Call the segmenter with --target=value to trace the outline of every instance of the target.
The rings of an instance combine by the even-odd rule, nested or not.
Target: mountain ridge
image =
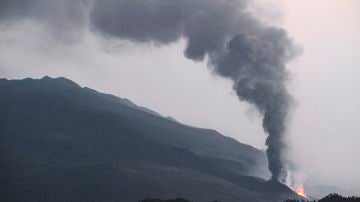
[[[287,196],[295,196],[293,192],[276,184],[271,185],[255,175],[256,166],[264,161],[264,153],[250,146],[242,144],[215,131],[187,126],[129,106],[119,104],[121,98],[114,97],[81,87],[68,79],[44,77],[38,80],[29,79],[19,80],[0,80],[0,132],[2,157],[4,161],[0,166],[4,180],[0,185],[9,185],[2,190],[9,201],[23,201],[25,196],[30,201],[88,201],[92,199],[99,201],[116,201],[116,198],[122,197],[123,201],[134,201],[148,197],[162,197],[169,198],[180,196],[200,201],[220,200],[225,201],[265,201],[276,201]],[[73,190],[68,190],[66,185],[73,187]],[[121,188],[120,195],[116,187]],[[277,191],[269,188],[278,187]],[[66,192],[68,196],[62,196]]]

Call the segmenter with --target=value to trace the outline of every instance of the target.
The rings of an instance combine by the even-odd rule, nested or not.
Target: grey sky
[[[251,144],[259,148],[264,148],[265,135],[261,127],[260,116],[251,105],[238,101],[228,80],[214,76],[208,71],[205,63],[188,60],[182,55],[187,43],[183,40],[164,46],[146,44],[136,45],[129,42],[106,39],[96,34],[88,27],[72,27],[75,34],[62,38],[55,34],[62,33],[52,27],[50,33],[42,21],[28,19],[9,23],[1,23],[0,28],[0,77],[10,78],[39,77],[46,75],[67,77],[83,85],[131,99],[138,104],[151,108],[165,115],[170,115],[182,122],[197,126],[217,129],[224,134],[235,138],[242,142]],[[295,96],[297,103],[290,129],[293,148],[293,157],[310,172],[317,172],[359,184],[360,178],[360,94],[360,38],[360,3],[354,0],[329,2],[324,0],[310,1],[268,1],[262,0],[264,7],[259,6],[259,10],[270,10],[270,13],[262,12],[263,17],[274,18],[269,20],[287,28],[292,36],[304,47],[304,54],[288,66],[293,73],[293,78],[290,84],[290,89]],[[66,24],[66,19],[58,21],[59,25]],[[78,34],[85,36],[76,41]],[[283,13],[283,17],[279,19],[279,13]],[[340,162],[348,166],[339,166]]]

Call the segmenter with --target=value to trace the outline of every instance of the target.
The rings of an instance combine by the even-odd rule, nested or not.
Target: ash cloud
[[[287,120],[292,99],[286,88],[286,83],[289,76],[285,66],[297,53],[296,47],[283,29],[269,26],[260,20],[250,11],[253,3],[249,0],[110,0],[6,0],[0,2],[0,21],[8,21],[13,19],[28,18],[44,23],[55,33],[59,35],[72,35],[88,24],[91,28],[102,35],[132,41],[138,43],[153,43],[157,45],[164,45],[175,42],[182,38],[188,42],[184,54],[187,58],[196,61],[203,61],[207,59],[209,68],[218,75],[232,80],[234,90],[241,101],[245,101],[255,105],[263,117],[263,128],[269,134],[266,142],[269,167],[275,181],[285,182],[287,161],[285,155],[287,145],[285,140]]]
[[[284,65],[296,55],[297,50],[292,41],[287,35],[286,30],[266,25],[252,15],[249,10],[251,1],[240,1],[222,0],[218,1],[208,0],[191,1],[187,0],[175,0],[171,1],[163,0],[123,0],[119,1],[111,0],[96,1],[91,14],[91,21],[98,30],[108,35],[137,42],[153,42],[157,44],[167,44],[175,41],[182,37],[187,40],[187,46],[184,54],[187,58],[197,61],[202,61],[208,55],[209,66],[216,74],[231,79],[233,83],[233,87],[240,100],[248,102],[256,106],[259,111],[263,116],[263,128],[269,134],[266,141],[269,166],[273,179],[285,182],[286,174],[286,163],[285,153],[287,145],[285,139],[287,120],[292,99],[286,88],[286,83],[289,75]]]

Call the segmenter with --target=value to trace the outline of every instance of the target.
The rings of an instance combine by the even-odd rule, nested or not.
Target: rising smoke
[[[188,42],[184,54],[188,58],[195,61],[208,61],[209,68],[218,75],[232,80],[234,89],[240,100],[253,104],[263,116],[263,128],[269,134],[266,143],[269,168],[272,173],[272,179],[284,182],[286,177],[286,163],[285,153],[287,145],[285,140],[286,124],[292,99],[285,86],[289,76],[285,66],[297,53],[297,49],[287,34],[285,30],[267,25],[257,18],[251,11],[253,4],[250,0],[26,0],[6,0],[0,2],[0,20],[24,17],[31,17],[50,25],[51,29],[57,28],[56,32],[77,32],[80,25],[89,22],[93,30],[102,35],[131,41],[139,43],[153,43],[157,45],[164,45],[175,42],[182,38]],[[59,15],[52,17],[54,13]]]
[[[159,44],[165,44],[173,42],[182,37],[187,40],[187,46],[184,53],[187,58],[198,61],[204,60],[207,56],[210,68],[217,74],[232,80],[234,89],[239,99],[254,104],[263,116],[263,128],[269,134],[266,141],[269,164],[269,168],[272,173],[272,179],[284,182],[286,177],[286,161],[284,153],[287,145],[284,136],[286,132],[286,123],[291,103],[291,97],[286,88],[286,82],[289,75],[284,65],[296,55],[296,48],[283,29],[268,26],[257,19],[250,13],[251,1],[218,0],[121,0],[104,0],[96,1],[91,14],[91,19],[94,26],[103,33],[111,36],[138,42],[153,42]]]

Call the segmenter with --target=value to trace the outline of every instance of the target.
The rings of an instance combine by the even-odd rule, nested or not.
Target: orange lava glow
[[[300,186],[296,188],[295,191],[298,195],[303,197],[306,198],[307,197],[304,189],[303,186]]]

